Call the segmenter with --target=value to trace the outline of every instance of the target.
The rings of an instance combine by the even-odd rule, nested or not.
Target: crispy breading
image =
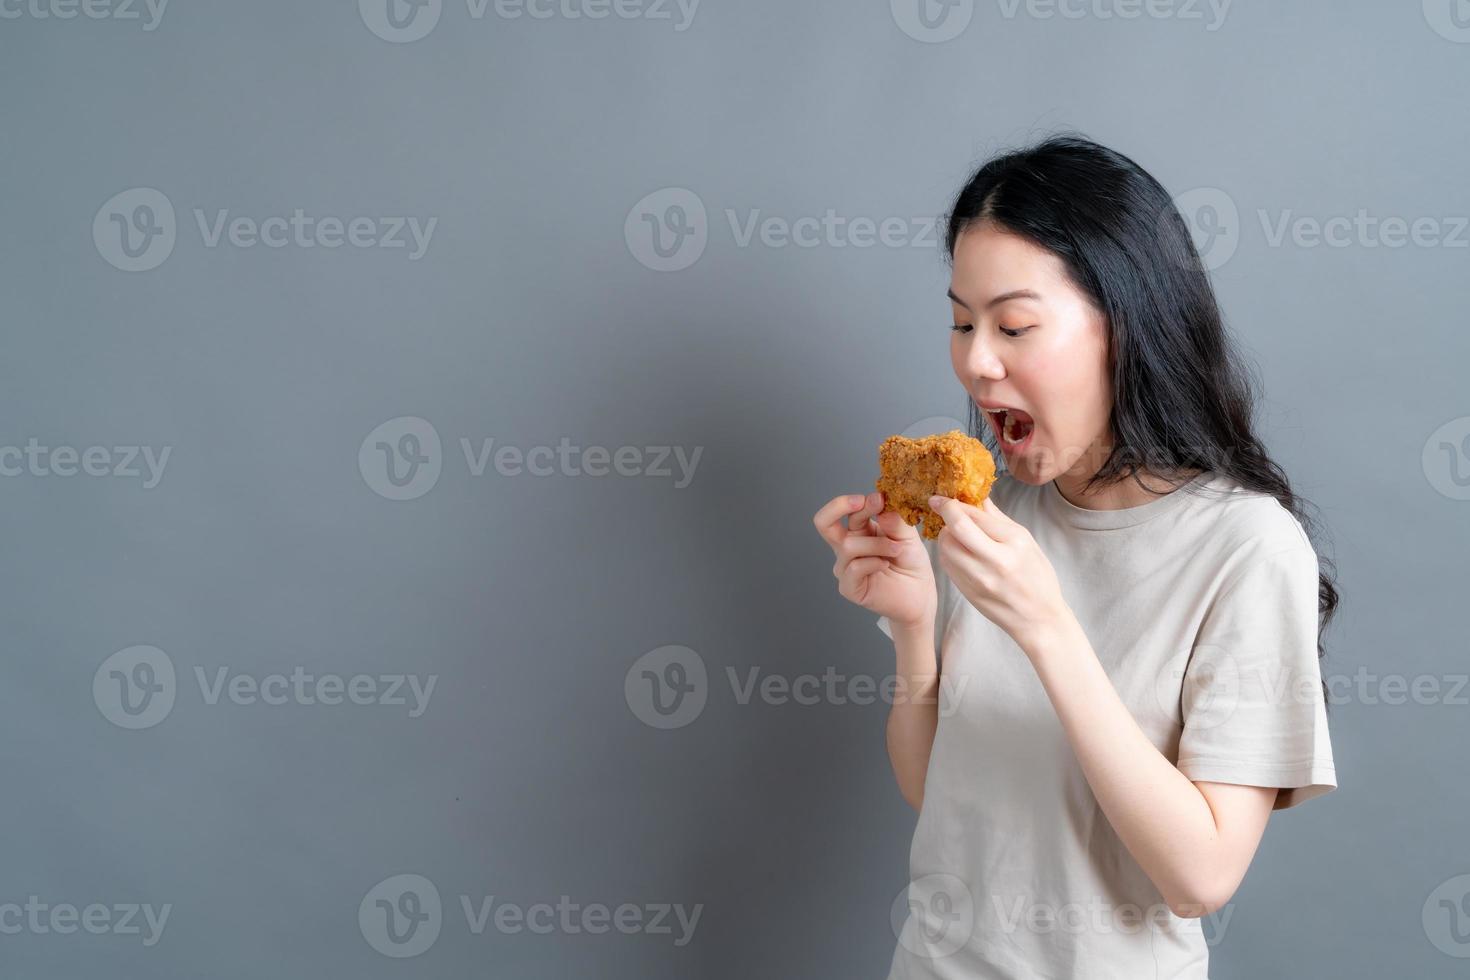
[[[930,539],[936,538],[944,525],[943,518],[928,507],[928,498],[934,494],[951,497],[978,506],[985,500],[996,477],[994,459],[983,443],[956,429],[943,434],[911,439],[896,435],[888,437],[879,448],[880,475],[875,487],[883,496],[885,510],[897,510],[910,527],[922,523],[921,536]]]

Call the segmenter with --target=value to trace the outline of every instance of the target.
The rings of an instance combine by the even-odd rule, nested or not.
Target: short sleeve
[[[1280,788],[1274,809],[1285,809],[1329,792],[1337,786],[1318,659],[1318,567],[1315,553],[1309,548],[1296,547],[1252,560],[1224,586],[1207,611],[1182,679],[1183,730],[1180,738],[1177,767],[1191,780]]]
[[[947,629],[949,618],[954,605],[951,584],[940,564],[937,539],[921,538],[921,542],[929,554],[934,574],[938,598],[935,627],[935,649],[937,654],[941,649],[943,637]],[[877,618],[877,627],[892,640],[893,637],[890,620],[885,615]]]

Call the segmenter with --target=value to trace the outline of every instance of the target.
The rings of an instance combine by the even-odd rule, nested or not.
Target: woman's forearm
[[[896,655],[895,697],[887,720],[886,740],[892,766],[903,798],[917,811],[921,808],[926,774],[938,721],[938,670],[933,623],[912,626],[891,625]]]
[[[1210,804],[1197,787],[1149,741],[1114,688],[1080,624],[1069,613],[1052,629],[1022,644],[1033,663],[1096,799],[1123,843],[1177,914],[1198,916],[1212,912],[1232,894],[1240,879],[1231,870],[1238,862],[1225,852]]]

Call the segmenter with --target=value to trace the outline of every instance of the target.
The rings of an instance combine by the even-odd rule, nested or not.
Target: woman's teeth
[[[1030,433],[1031,423],[1019,422],[1014,414],[1005,409],[991,411],[991,415],[999,415],[1001,419],[1002,438],[1008,445],[1017,445],[1024,441],[1026,437]],[[1018,433],[1017,428],[1023,430]]]

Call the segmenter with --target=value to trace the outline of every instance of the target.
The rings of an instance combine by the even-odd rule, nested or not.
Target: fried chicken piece
[[[978,506],[986,499],[996,478],[994,459],[982,442],[956,429],[943,434],[911,439],[896,435],[888,437],[879,448],[880,475],[875,488],[883,494],[885,509],[896,510],[911,527],[923,522],[922,538],[935,539],[944,525],[943,518],[928,507],[928,498],[933,494],[948,496]]]

